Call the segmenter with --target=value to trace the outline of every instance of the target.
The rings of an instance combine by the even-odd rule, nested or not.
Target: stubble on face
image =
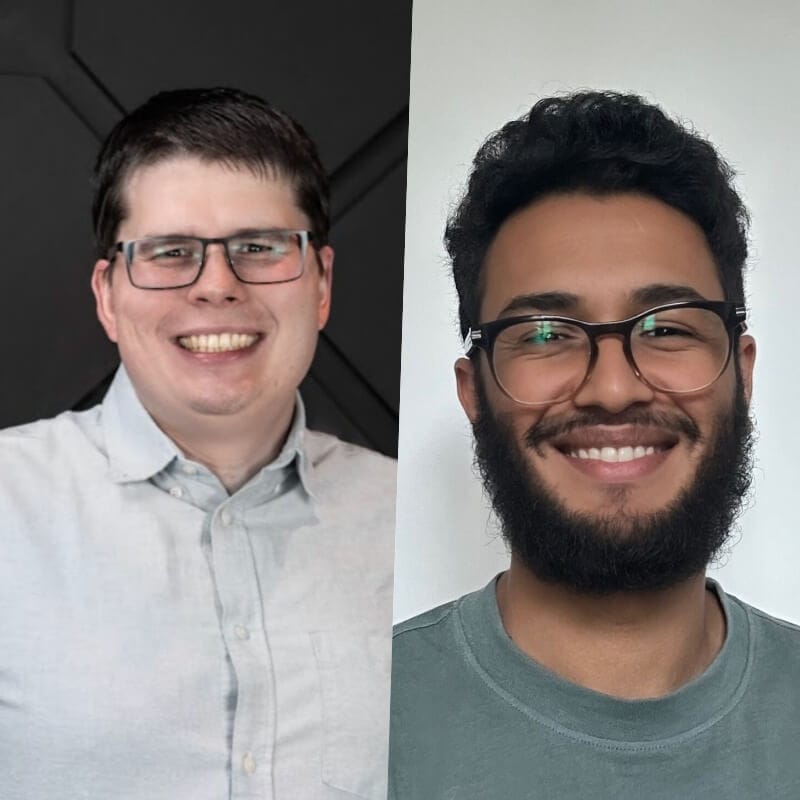
[[[693,446],[704,448],[693,476],[671,503],[659,511],[640,513],[625,511],[626,487],[606,487],[607,512],[594,514],[572,511],[548,488],[526,456],[526,450],[536,451],[543,442],[565,432],[565,428],[609,422],[603,409],[588,409],[568,419],[538,422],[526,431],[520,441],[508,421],[493,411],[480,376],[476,371],[476,390],[479,413],[473,425],[475,461],[509,547],[530,571],[541,580],[595,595],[669,588],[700,572],[723,550],[748,494],[752,477],[753,428],[740,380],[729,408],[717,414],[707,440],[703,439],[696,424],[685,415],[666,415],[634,406],[613,418],[615,423],[665,426],[683,434]]]

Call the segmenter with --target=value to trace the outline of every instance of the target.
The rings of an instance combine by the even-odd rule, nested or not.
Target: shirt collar
[[[184,458],[175,444],[158,426],[143,406],[137,395],[124,366],[120,366],[102,403],[102,424],[109,462],[111,480],[118,484],[148,480],[169,466],[175,460]],[[312,470],[314,461],[313,454],[306,453],[306,416],[304,406],[298,391],[293,419],[284,445],[276,458],[262,469],[261,473],[290,466],[295,463],[300,481],[308,494],[314,496]]]
[[[157,425],[142,405],[125,369],[121,364],[102,403],[101,418],[109,461],[111,481],[122,483],[147,480],[162,470],[180,454],[174,443]]]
[[[274,460],[263,467],[258,475],[262,475],[267,472],[286,468],[293,464],[295,465],[299,479],[305,490],[310,496],[314,498],[312,471],[313,464],[307,452],[306,443],[306,417],[305,408],[299,392],[297,392],[293,419],[288,432],[286,440],[280,452]]]

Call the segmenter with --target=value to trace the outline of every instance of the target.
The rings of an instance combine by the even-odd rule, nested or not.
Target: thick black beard
[[[732,409],[716,418],[713,434],[693,480],[667,508],[651,513],[606,516],[568,511],[530,466],[510,426],[494,415],[478,378],[479,420],[473,425],[476,463],[511,551],[541,580],[570,587],[581,592],[599,595],[669,588],[700,572],[719,554],[730,534],[751,485],[754,435],[745,399],[739,381]],[[647,421],[647,409],[633,410],[633,415],[619,414],[613,419],[617,424]],[[524,446],[537,451],[541,441],[535,425],[524,437]],[[687,434],[694,424],[689,418],[674,418],[674,426],[685,425]],[[608,417],[599,410],[597,423]],[[653,416],[654,424],[663,421]],[[584,424],[592,417],[584,415]]]

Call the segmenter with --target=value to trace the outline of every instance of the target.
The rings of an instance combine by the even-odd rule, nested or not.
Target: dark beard
[[[739,380],[733,408],[716,419],[713,434],[693,480],[668,507],[655,512],[638,514],[595,515],[567,510],[530,467],[510,426],[493,415],[478,377],[479,418],[473,426],[476,462],[512,553],[543,581],[564,585],[585,593],[604,594],[668,588],[702,571],[724,546],[750,487],[752,472],[753,428]],[[614,415],[614,423],[661,421],[645,409]],[[611,423],[609,415],[598,409],[581,416],[582,422]],[[538,451],[540,441],[536,425],[524,435],[525,446]],[[690,419],[674,419],[674,426],[684,426],[687,434],[696,428]]]

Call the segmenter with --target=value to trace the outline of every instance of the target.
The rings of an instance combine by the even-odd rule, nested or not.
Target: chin
[[[651,490],[626,486],[604,486],[599,488],[589,496],[577,500],[574,494],[567,498],[560,494],[558,496],[560,504],[567,512],[597,516],[599,518],[615,518],[621,522],[627,519],[660,513],[670,507],[680,495],[683,487],[668,494],[658,490]]]
[[[206,397],[194,398],[188,403],[188,407],[196,414],[211,416],[230,416],[241,412],[248,406],[247,399],[240,395],[225,397],[221,397],[218,395],[213,397]]]

